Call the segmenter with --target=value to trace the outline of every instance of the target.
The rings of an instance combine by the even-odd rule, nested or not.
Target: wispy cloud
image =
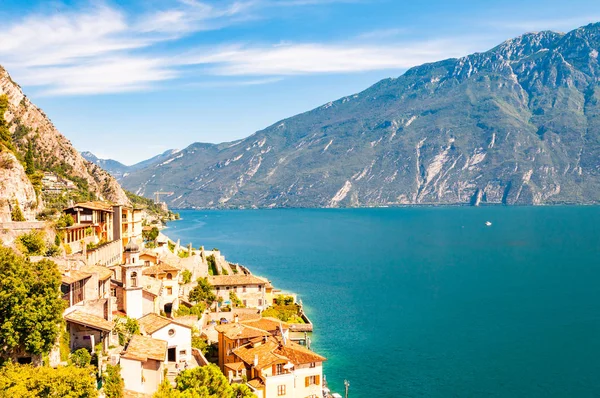
[[[586,25],[600,20],[600,15],[582,15],[582,16],[559,18],[560,19],[548,19],[544,18],[536,19],[516,19],[495,21],[493,20],[485,22],[485,26],[505,30],[513,30],[521,32],[527,32],[547,30],[565,31],[573,29],[575,27]]]
[[[188,58],[185,62],[192,64],[209,65],[208,71],[216,75],[242,76],[243,75],[278,76],[323,73],[350,73],[390,69],[402,69],[448,57],[465,55],[469,49],[466,45],[449,41],[428,41],[394,46],[361,45],[357,43],[323,44],[308,43],[302,44],[289,44],[266,47],[230,47],[212,50],[208,54]]]
[[[172,81],[184,76],[187,82],[190,77],[188,68],[192,65],[199,85],[253,85],[274,83],[286,76],[323,73],[351,73],[377,70],[402,69],[444,58],[464,55],[473,50],[476,42],[460,38],[439,40],[405,42],[399,41],[402,30],[394,28],[367,32],[344,41],[264,44],[223,44],[193,49],[185,39],[202,32],[224,28],[254,18],[262,18],[265,10],[280,7],[316,7],[326,4],[359,2],[363,0],[229,0],[212,3],[196,0],[180,0],[176,3],[138,15],[131,15],[119,8],[106,5],[95,5],[65,13],[29,15],[11,24],[5,24],[0,35],[0,61],[23,85],[36,88],[38,95],[79,95],[150,90],[160,86],[159,82]],[[222,77],[239,77],[224,83]],[[377,41],[383,38],[387,39],[386,46]],[[211,76],[216,77],[213,82],[205,83]]]

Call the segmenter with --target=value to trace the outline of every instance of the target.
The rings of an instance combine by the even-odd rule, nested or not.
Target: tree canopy
[[[46,259],[33,263],[6,247],[0,247],[0,307],[0,360],[4,361],[23,351],[33,355],[45,354],[49,352],[56,341],[59,333],[59,325],[62,321],[62,314],[65,304],[59,294],[61,282],[61,276],[55,263]]]
[[[60,367],[56,369],[49,367],[34,367],[30,365],[18,365],[10,363],[0,369],[0,396],[5,397],[34,398],[38,397],[55,398],[91,398],[98,397],[98,393],[96,387],[96,381],[92,368],[79,368],[74,366]]]
[[[212,364],[183,371],[176,377],[176,388],[173,389],[168,382],[163,383],[153,398],[254,398],[256,397],[246,385],[241,386],[236,384],[230,385],[225,377],[216,365]]]
[[[209,283],[207,278],[197,278],[197,286],[192,289],[189,294],[188,299],[193,303],[197,303],[204,302],[209,306],[215,301],[216,297],[212,290],[212,285]]]

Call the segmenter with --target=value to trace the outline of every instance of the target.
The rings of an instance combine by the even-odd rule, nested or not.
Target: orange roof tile
[[[143,270],[143,275],[151,275],[164,274],[170,272],[179,272],[180,268],[168,264],[163,262],[160,262],[162,263],[152,266],[148,267]]]
[[[64,317],[67,321],[97,329],[105,331],[110,331],[114,328],[114,323],[107,320],[94,315],[89,314],[79,311],[75,311],[70,313]]]
[[[315,362],[321,362],[326,361],[326,358],[322,356],[315,353],[309,349],[296,343],[286,339],[286,343],[284,346],[282,337],[274,337],[279,343],[278,347],[275,353],[284,356],[290,360],[290,362],[294,363],[295,365],[304,364]]]
[[[257,390],[259,390],[263,389],[265,385],[264,384],[261,379],[257,378],[250,380],[247,384],[251,386],[253,388]]]
[[[150,337],[138,335],[134,335],[130,341],[125,352],[122,356],[123,358],[144,361],[151,359],[159,361],[165,361],[167,350],[167,342],[163,340],[154,339]]]
[[[113,206],[111,203],[98,201],[90,201],[86,202],[83,202],[77,203],[73,206],[68,208],[69,209],[73,209],[77,207],[79,207],[87,209],[104,211],[111,212],[113,211]]]
[[[88,273],[75,270],[67,270],[69,271],[64,271],[62,275],[62,282],[67,284],[71,284],[75,282],[89,278],[92,274]]]
[[[147,334],[152,334],[170,324],[176,324],[191,329],[191,326],[185,324],[156,314],[154,313],[150,313],[137,320],[140,326]]]
[[[88,265],[90,266],[85,266],[80,269],[80,271],[81,271],[91,274],[97,273],[100,280],[105,280],[110,278],[113,274],[112,270],[106,267],[102,266],[92,265]]]
[[[277,363],[287,363],[287,358],[278,354],[275,352],[279,344],[271,338],[266,341],[258,345],[254,344],[248,344],[238,348],[233,351],[234,355],[247,364],[253,366],[255,365],[255,361],[258,360],[256,367],[259,369],[263,369]]]
[[[284,330],[289,329],[289,325],[286,323],[275,318],[267,317],[257,319],[247,320],[240,322],[245,325],[253,327],[270,332],[271,333],[279,331],[280,324]]]
[[[223,333],[225,337],[226,337],[232,340],[243,339],[252,339],[258,337],[263,337],[271,334],[263,330],[237,323],[231,324],[219,325],[214,328],[220,333]]]
[[[235,371],[240,371],[245,368],[245,364],[242,362],[232,362],[234,363],[230,363],[224,364],[224,367],[228,368]]]

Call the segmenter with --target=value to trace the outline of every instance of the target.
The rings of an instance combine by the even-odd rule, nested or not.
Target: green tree
[[[186,284],[191,282],[192,274],[188,269],[185,269],[182,273],[182,280],[183,284]]]
[[[197,281],[198,284],[190,291],[188,298],[192,303],[197,303],[204,302],[208,307],[215,301],[216,297],[212,290],[213,286],[209,283],[207,278],[198,278]]]
[[[34,398],[38,397],[51,398],[91,398],[98,397],[98,393],[96,387],[96,381],[91,368],[80,368],[72,366],[62,367],[55,369],[48,367],[34,367],[30,365],[24,365],[8,364],[0,369],[0,396],[5,397]]]
[[[2,144],[10,150],[14,152],[14,146],[13,146],[11,134],[8,127],[8,124],[5,119],[5,114],[8,109],[9,102],[8,101],[8,97],[5,93],[0,96],[0,144]]]
[[[151,227],[153,228],[149,231],[143,231],[142,234],[145,241],[155,241],[157,238],[159,234],[159,229],[156,227]]]
[[[103,374],[104,380],[104,391],[106,398],[122,398],[124,394],[124,381],[120,373],[120,365],[115,365],[115,366],[108,364],[106,370],[107,371]]]
[[[70,363],[75,366],[81,368],[85,368],[89,366],[91,362],[92,357],[88,350],[84,348],[80,348],[74,352],[70,356]]]
[[[235,292],[236,291],[230,291],[229,296],[231,302],[234,307],[238,307],[242,308],[244,307],[243,303],[239,298]]]
[[[231,398],[233,390],[225,377],[217,366],[212,363],[207,366],[199,367],[192,369],[185,370],[178,375],[176,379],[177,390],[181,392],[191,390],[199,394],[200,397],[221,398]]]
[[[59,325],[62,321],[62,315],[65,305],[59,294],[61,282],[61,276],[55,263],[46,259],[33,263],[8,248],[0,247],[0,304],[0,358],[4,360],[13,358],[21,349],[30,354],[40,355],[48,353],[56,341],[60,331]]]
[[[27,150],[25,156],[25,170],[27,175],[33,175],[36,171],[34,163],[34,159],[32,142],[30,141],[29,141]]]
[[[62,214],[56,222],[56,228],[62,228],[69,227],[73,225],[74,225],[74,219],[72,215],[68,214]]]
[[[127,317],[117,317],[115,320],[115,325],[114,330],[117,332],[119,340],[119,344],[123,346],[127,344],[133,335],[139,335],[140,331],[139,324],[136,319],[131,318]]]
[[[17,200],[15,202],[11,209],[11,220],[14,221],[19,222],[26,221],[26,220],[22,212],[19,204]]]
[[[28,233],[25,233],[17,237],[17,245],[20,251],[25,255],[41,255],[45,254],[46,250],[45,236],[44,232],[34,230]]]
[[[232,393],[232,398],[256,398],[256,396],[248,386],[244,384],[232,384],[233,394]]]

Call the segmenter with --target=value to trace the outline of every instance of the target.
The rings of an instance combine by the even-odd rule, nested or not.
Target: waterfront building
[[[266,288],[267,282],[263,279],[250,274],[248,275],[236,275],[222,275],[208,276],[208,281],[213,287],[213,293],[218,297],[222,297],[226,304],[230,299],[230,293],[235,292],[238,297],[242,302],[245,307],[261,309],[266,308]]]
[[[151,395],[157,391],[164,378],[167,355],[167,341],[154,339],[148,336],[134,335],[131,339],[125,351],[120,357],[121,376],[124,381],[124,390],[136,393]]]
[[[233,350],[244,345],[254,339],[259,339],[270,336],[270,333],[266,331],[236,322],[229,324],[217,325],[215,328],[218,333],[218,364],[222,372],[226,375],[226,365],[238,362],[233,354]]]
[[[164,262],[161,262],[157,264],[143,269],[142,273],[145,278],[144,280],[153,279],[159,282],[160,287],[156,293],[159,301],[159,311],[162,310],[167,313],[171,313],[179,308],[179,303],[180,289],[179,278],[180,268],[168,264]]]
[[[142,334],[147,335],[155,339],[167,341],[167,362],[176,363],[182,365],[192,362],[192,349],[191,345],[192,333],[192,327],[176,320],[167,318],[153,313],[149,313],[138,320]]]

